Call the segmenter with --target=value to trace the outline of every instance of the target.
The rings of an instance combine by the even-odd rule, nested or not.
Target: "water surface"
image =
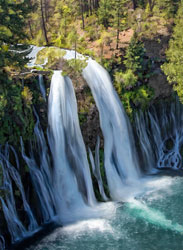
[[[175,177],[167,176],[165,177],[156,177],[152,179],[146,180],[146,190],[134,198],[129,199],[129,201],[124,203],[106,203],[106,211],[108,208],[108,215],[106,212],[105,217],[95,218],[74,223],[61,228],[57,228],[54,232],[46,237],[36,244],[26,249],[31,250],[82,250],[80,249],[89,250],[103,250],[101,249],[110,250],[160,250],[178,250],[183,249],[183,214],[182,210],[183,206],[183,195],[182,191],[183,181],[183,177]]]

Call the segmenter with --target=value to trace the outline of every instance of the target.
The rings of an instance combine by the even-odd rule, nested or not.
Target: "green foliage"
[[[158,30],[158,20],[160,19],[150,20],[152,19],[148,20],[147,18],[142,22],[141,22],[139,30],[140,31],[138,35],[139,38],[144,37],[142,38],[150,39],[150,40],[154,39],[157,34]]]
[[[30,106],[32,103],[32,93],[28,87],[26,85],[23,89],[23,91],[21,93],[23,99],[26,106],[29,107],[30,107]]]
[[[157,0],[155,5],[154,7],[154,11],[155,13],[159,13],[162,16],[166,18],[170,18],[175,16],[176,13],[178,8],[178,3],[181,1],[177,0]]]
[[[97,44],[100,48],[100,56],[101,60],[102,60],[104,48],[105,45],[110,45],[111,41],[112,42],[110,34],[106,31],[104,30],[105,31],[101,32],[100,37],[96,42]]]
[[[25,46],[19,45],[17,44],[21,42],[21,40],[25,38],[25,32],[24,34],[23,29],[25,22],[25,18],[29,13],[30,12],[29,5],[29,1],[27,0],[19,1],[1,0],[0,3],[0,76],[2,81],[3,76],[4,72],[4,68],[8,66],[14,67],[16,68],[23,67],[27,61],[27,59],[25,59],[26,52],[18,53],[16,53],[12,50],[18,50],[25,49]]]
[[[126,68],[131,70],[132,72],[136,74],[140,74],[144,69],[143,70],[144,63],[145,51],[143,43],[139,41],[135,38],[132,38],[132,39],[126,53],[125,58],[124,65],[125,63]]]
[[[33,135],[34,121],[32,111],[30,106],[32,102],[32,94],[29,88],[25,86],[22,91],[22,86],[20,82],[14,83],[10,81],[5,84],[7,84],[8,88],[3,88],[0,92],[0,124],[1,128],[0,133],[0,143],[1,145],[8,141],[11,144],[15,145],[19,143],[20,136],[22,136],[25,141]]]
[[[104,28],[104,26],[102,25],[100,25],[96,22],[98,22],[97,16],[95,15],[90,15],[92,16],[88,17],[85,27],[86,37],[89,38],[90,41],[94,41],[98,39],[99,39],[100,35],[100,33]]]
[[[84,113],[80,113],[78,114],[79,120],[80,125],[83,125],[87,120],[87,115]]]
[[[64,76],[68,75],[69,76],[72,70],[73,71],[76,73],[80,73],[81,74],[83,69],[87,66],[87,64],[86,60],[76,59],[71,59],[66,61],[65,62],[65,66],[63,71],[62,74]]]
[[[135,36],[134,36],[131,41],[126,53],[124,63],[124,64],[128,70],[129,68],[138,78],[138,80],[143,81],[146,79],[148,79],[150,77],[151,69],[151,60],[146,58],[145,50],[144,46],[142,42],[137,40]]]
[[[135,86],[135,85],[137,81],[137,76],[135,76],[135,75],[131,69],[129,69],[124,72],[124,73],[120,71],[115,73],[114,78],[115,76],[115,80],[116,86],[118,91],[121,92],[122,90],[122,88],[129,89]]]
[[[119,36],[120,32],[124,30],[127,26],[127,8],[126,3],[127,5],[127,0],[115,0],[113,4],[113,11],[112,26],[115,28],[116,32],[116,49],[118,49],[119,43]]]
[[[105,170],[104,163],[104,150],[102,149],[100,149],[99,152],[100,167],[100,171],[103,183],[104,190],[107,197],[110,197],[110,194],[108,186],[107,181]],[[104,201],[100,194],[98,186],[98,183],[96,178],[93,174],[91,169],[92,183],[93,181],[93,183],[95,195],[97,199],[97,200],[102,202]],[[94,156],[95,153],[96,152],[92,152]],[[89,161],[89,157],[88,155],[88,159]]]
[[[135,108],[140,108],[143,110],[144,110],[148,107],[151,100],[152,100],[153,94],[154,94],[152,89],[151,89],[147,86],[143,85],[138,88],[133,89],[130,91],[126,91],[122,94],[121,95],[121,99],[124,106],[130,118],[132,118],[132,114]]]
[[[43,66],[47,68],[52,68],[52,67],[55,63],[57,61],[61,58],[66,54],[66,51],[60,49],[55,47],[46,47],[48,48],[43,48],[42,50],[38,52],[36,60],[36,64],[41,65],[45,63],[46,60],[48,62]]]
[[[125,57],[124,64],[127,67],[125,72],[120,71],[116,71],[114,75],[114,85],[119,95],[128,114],[132,117],[132,113],[134,108],[138,108],[145,109],[148,105],[153,97],[153,93],[152,89],[148,87],[146,83],[148,79],[151,75],[151,65],[150,61],[146,59],[144,46],[142,42],[140,42],[135,38],[133,38],[127,50]]]
[[[82,73],[83,69],[87,66],[87,64],[86,60],[76,59],[72,59],[67,61],[69,66],[74,69],[74,71],[81,73]]]
[[[183,21],[182,17],[183,15],[183,10],[182,5],[183,7],[183,1],[181,1],[179,9],[176,18],[175,22],[175,26],[173,32],[172,38],[169,43],[169,47],[166,53],[167,62],[162,66],[162,69],[167,76],[169,83],[173,84],[174,89],[177,93],[182,103],[183,103],[183,84],[182,86],[183,80],[183,66],[182,68],[183,62],[183,31],[182,33]]]
[[[122,58],[120,57],[116,57],[114,54],[110,59],[100,58],[101,59],[97,58],[96,61],[99,62],[110,74],[111,72],[111,76],[113,73],[113,69],[116,68],[121,68],[121,66]]]
[[[19,80],[15,79],[11,80],[10,73],[13,71],[18,71],[22,70],[24,66],[28,61],[26,55],[30,52],[25,45],[21,45],[22,42],[26,37],[24,30],[26,22],[26,18],[28,17],[31,10],[30,7],[30,0],[15,1],[11,0],[1,0],[0,3],[0,86],[0,128],[1,126],[0,135],[0,144],[3,145],[7,141],[13,145],[18,144],[21,135],[25,140],[30,137],[33,131],[34,123],[32,112],[30,108],[32,101],[32,93],[28,87],[23,89],[22,84]]]
[[[110,198],[110,194],[108,186],[107,181],[105,170],[104,163],[104,152],[101,148],[99,152],[100,164],[100,170],[102,179],[105,192],[108,198],[109,196]]]
[[[105,25],[103,26],[106,28],[110,27],[109,26],[111,15],[112,14],[111,11],[113,7],[113,1],[109,0],[100,0],[99,4],[98,15],[98,20],[99,24]]]

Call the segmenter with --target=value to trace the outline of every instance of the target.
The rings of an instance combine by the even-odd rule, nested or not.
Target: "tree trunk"
[[[104,44],[102,42],[101,47],[101,56],[100,54],[101,57],[101,61],[103,57]]]
[[[46,27],[44,15],[43,2],[43,0],[41,0],[41,10],[42,22],[42,26],[45,39],[47,46],[49,43],[49,41],[48,40]]]
[[[48,4],[46,0],[44,0],[44,4],[45,14],[45,21],[48,22]]]
[[[98,9],[99,5],[99,0],[95,0],[95,8]]]
[[[137,6],[136,0],[132,0],[133,4],[133,8],[134,10],[138,7]]]
[[[84,11],[83,0],[80,0],[80,4],[82,17],[82,27],[84,31],[85,26],[84,13]]]
[[[89,0],[89,15],[92,15],[92,5],[91,0]]]
[[[67,33],[66,21],[66,17],[64,17],[64,36],[66,39]]]
[[[155,0],[148,0],[149,5],[150,9],[150,12],[152,12],[155,4]]]
[[[77,43],[76,39],[74,44],[75,50],[75,65],[76,63],[76,51],[77,47]]]
[[[34,39],[33,32],[32,33],[32,28],[30,20],[28,20],[28,22],[30,33],[32,39]]]
[[[116,45],[116,49],[118,49],[119,41],[120,25],[120,15],[119,10],[120,12],[120,8],[118,8],[117,19],[117,38],[116,43],[117,41]]]

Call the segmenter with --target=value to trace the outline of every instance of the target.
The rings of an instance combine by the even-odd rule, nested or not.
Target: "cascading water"
[[[40,228],[30,206],[25,193],[20,174],[19,175],[20,167],[18,157],[13,147],[7,144],[4,150],[1,147],[0,154],[0,162],[1,170],[3,174],[3,180],[1,190],[3,191],[4,195],[0,198],[5,219],[7,223],[8,230],[10,234],[12,243],[19,241],[26,237],[30,236],[40,229]],[[39,118],[35,112],[37,118],[37,122],[35,126],[35,139],[37,146],[37,153],[39,156],[39,167],[36,161],[34,155],[33,150],[30,151],[30,157],[26,157],[23,142],[21,142],[22,146],[22,157],[26,162],[29,168],[30,174],[35,191],[39,200],[39,204],[37,204],[40,208],[39,216],[41,217],[41,223],[44,224],[48,222],[53,221],[55,217],[55,196],[53,190],[52,175],[50,167],[50,161],[47,147],[43,132],[40,127]],[[20,192],[20,196],[22,203],[23,211],[25,211],[28,221],[25,226],[25,221],[22,221],[18,213],[17,206],[15,199],[14,191],[13,187],[13,183],[15,183],[18,191]],[[14,156],[16,167],[15,167],[10,163],[9,154],[11,151]],[[1,244],[4,244],[3,238],[1,238]]]
[[[121,103],[113,87],[109,76],[106,70],[96,62],[89,58],[88,62],[88,66],[83,70],[83,75],[90,87],[98,108],[100,117],[100,123],[104,138],[104,148],[105,160],[104,164],[107,178],[108,185],[110,192],[111,197],[115,200],[120,200],[125,198],[125,194],[124,190],[125,186],[134,185],[134,182],[138,180],[139,176],[139,170],[137,162],[136,150],[134,145],[132,132],[128,120]]]
[[[138,115],[136,113],[135,120],[135,126],[134,126],[136,131],[142,154],[143,154],[141,163],[143,163],[143,168],[145,171],[150,173],[150,172],[154,171],[155,163],[155,157],[154,152],[155,152],[152,147],[152,144],[149,139],[149,136],[151,136],[147,130],[146,127],[146,121],[148,118],[146,114],[144,115],[142,111],[140,111]]]
[[[152,107],[149,111],[144,114],[141,111],[140,114],[136,114],[135,121],[135,130],[139,140],[140,149],[144,163],[150,167],[145,170],[149,172],[153,171],[156,167],[160,169],[167,168],[174,169],[178,169],[182,168],[183,139],[183,108],[177,97],[176,100],[170,104],[163,103],[159,104],[158,108]]]
[[[3,174],[3,185],[2,187],[5,193],[5,198],[0,197],[0,198],[2,205],[5,218],[7,222],[8,229],[10,233],[12,240],[12,242],[15,242],[35,231],[37,229],[38,225],[34,216],[26,199],[24,188],[22,184],[20,176],[18,172],[15,167],[10,164],[9,159],[9,147],[7,144],[5,149],[4,154],[0,153],[0,164],[2,168]],[[24,211],[26,212],[29,220],[29,224],[27,230],[26,228],[22,223],[18,215],[15,201],[12,183],[12,179],[14,181],[17,187],[20,192],[23,204]]]
[[[39,85],[41,93],[45,101],[46,101],[46,93],[43,79],[43,75],[39,74]]]
[[[93,206],[96,202],[94,194],[86,152],[80,129],[77,113],[77,106],[74,91],[70,79],[62,76],[60,71],[55,71],[51,83],[51,88],[49,98],[49,129],[50,147],[52,151],[54,162],[54,188],[58,191],[57,211],[61,218],[62,223],[66,220],[70,220],[72,221],[77,218],[77,214],[87,204]]]
[[[100,194],[104,201],[107,201],[108,199],[105,193],[103,185],[103,181],[101,176],[100,167],[99,151],[100,145],[100,139],[98,136],[97,140],[95,152],[95,160],[94,160],[90,147],[89,150],[89,156],[92,168],[93,173],[97,181],[99,189]]]
[[[39,118],[35,111],[37,120],[34,132],[36,140],[34,146],[30,146],[29,153],[24,147],[23,141],[21,141],[22,151],[22,156],[28,166],[33,186],[37,195],[41,218],[41,223],[44,224],[55,219],[62,224],[70,223],[85,219],[98,218],[96,220],[80,223],[85,227],[85,231],[97,228],[103,232],[104,224],[110,233],[116,235],[109,223],[114,223],[116,208],[122,206],[115,203],[105,203],[105,207],[100,206],[96,203],[86,151],[81,133],[77,113],[77,104],[71,80],[67,77],[63,77],[60,71],[54,71],[52,78],[49,98],[48,129],[48,140],[53,162],[53,166],[50,158],[46,140],[40,125]],[[123,232],[120,236],[124,241],[115,249],[146,249],[146,242],[139,243],[133,248],[128,247],[132,245],[124,235],[129,229],[129,224],[142,226],[138,221],[139,217],[143,221],[161,229],[179,233],[183,233],[183,227],[171,218],[170,221],[160,210],[158,205],[156,210],[151,204],[150,194],[156,195],[166,187],[165,182],[163,187],[157,188],[160,183],[159,179],[141,178],[132,130],[121,103],[113,87],[109,76],[103,67],[91,59],[87,60],[88,65],[83,71],[83,75],[90,87],[100,114],[100,123],[104,138],[104,165],[111,198],[118,201],[127,201],[122,208],[122,217],[116,217],[118,228]],[[140,155],[144,158],[143,163],[147,172],[152,172],[156,164],[160,168],[169,166],[175,169],[180,168],[182,162],[181,160],[183,111],[181,107],[176,105],[172,106],[169,114],[163,105],[161,116],[153,109],[144,116],[142,113],[136,117],[136,134],[139,139]],[[7,147],[0,155],[0,163],[4,176],[4,186],[8,191],[5,196],[0,198],[10,234],[13,242],[23,238],[38,230],[39,226],[33,213],[28,203],[18,170],[20,169],[18,158],[13,148]],[[92,171],[97,181],[102,200],[108,200],[104,190],[103,183],[100,171],[99,152],[100,143],[98,138],[94,158],[90,149],[89,155]],[[26,227],[18,215],[12,185],[12,179],[20,192],[23,207],[27,214],[30,224]],[[43,48],[33,48],[32,54],[33,58],[29,65],[30,67],[34,65],[36,60],[36,54]],[[16,164],[16,169],[9,161],[9,149],[13,152]],[[100,217],[106,218],[106,209],[112,208],[112,214],[108,223]],[[64,59],[73,59],[76,54],[72,51],[67,51]],[[69,248],[64,246],[60,249],[77,249],[77,242]],[[4,246],[4,238],[0,235],[0,246]],[[107,235],[105,239],[111,240],[111,236]],[[105,241],[102,249],[107,248]],[[78,230],[76,225],[73,234]],[[56,242],[55,249],[59,249]],[[138,234],[133,234],[134,239]],[[77,54],[81,59],[84,57]],[[130,233],[130,242],[132,238]],[[41,75],[39,78],[41,83]],[[93,237],[92,233],[89,237]]]
[[[22,152],[22,156],[29,168],[30,173],[34,188],[36,191],[37,195],[39,199],[42,218],[42,223],[46,223],[53,220],[55,215],[55,196],[53,188],[52,171],[51,173],[50,162],[50,158],[49,158],[47,146],[42,129],[41,129],[39,121],[39,118],[36,114],[37,118],[37,122],[34,131],[36,139],[37,145],[37,149],[40,160],[39,161],[39,165],[36,161],[33,150],[30,151],[30,156],[28,157],[25,153],[24,145],[22,139],[21,142]]]
[[[3,250],[5,249],[5,240],[3,236],[1,234],[0,237],[0,249]]]
[[[28,64],[26,65],[29,67],[34,67],[36,62],[38,52],[42,50],[44,47],[41,47],[31,46],[31,51],[27,56],[30,60]],[[39,66],[41,66],[40,64]]]

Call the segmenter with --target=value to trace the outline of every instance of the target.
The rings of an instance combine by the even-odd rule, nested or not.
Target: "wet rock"
[[[97,138],[97,136],[100,136],[101,140],[101,147],[103,147],[103,136],[100,127],[99,114],[97,108],[95,104],[93,104],[88,113],[86,122],[81,125],[81,128],[84,140],[86,147],[90,147],[93,151],[95,149]]]

